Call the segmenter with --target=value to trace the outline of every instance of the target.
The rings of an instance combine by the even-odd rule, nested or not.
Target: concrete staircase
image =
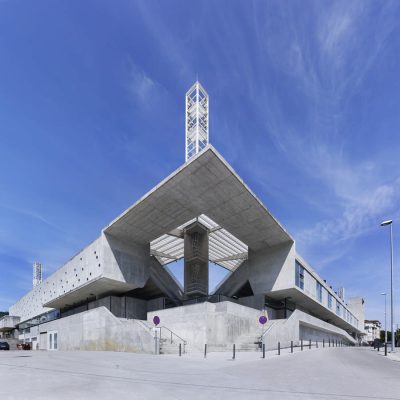
[[[167,327],[163,326],[161,327],[162,335],[159,341],[159,348],[160,354],[179,354],[179,344],[181,344],[181,351],[183,355],[187,350],[187,345],[175,333],[170,331]],[[154,338],[157,332],[157,336],[160,335],[160,331],[158,327],[156,331],[154,329],[154,325],[152,322],[145,320],[130,320],[141,326]],[[119,320],[124,321],[122,318]]]
[[[258,351],[259,349],[258,340],[259,342],[259,337],[252,335],[243,335],[238,338],[236,345],[236,351]]]
[[[172,341],[172,344],[170,340],[171,339],[163,338],[160,341],[160,354],[179,354],[179,343]],[[186,350],[185,347],[181,342],[181,349],[183,355]]]

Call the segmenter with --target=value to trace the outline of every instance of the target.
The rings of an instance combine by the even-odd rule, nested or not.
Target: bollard
[[[293,341],[291,341],[291,353],[293,353]]]
[[[311,338],[309,341],[309,349],[311,349]]]
[[[233,355],[232,359],[235,360],[235,344],[233,344]]]
[[[206,358],[207,352],[207,344],[205,344],[204,353],[204,358]]]
[[[301,341],[301,351],[303,351],[303,338]]]
[[[263,342],[262,347],[263,358],[265,359],[265,345]]]
[[[316,348],[318,348],[318,341],[316,341]]]
[[[323,338],[323,348],[325,348],[325,340]]]
[[[387,356],[387,344],[385,341],[385,356]]]
[[[281,351],[280,346],[280,342],[278,342],[278,355],[280,355],[280,349]]]
[[[329,338],[329,347],[331,347],[331,340]]]
[[[179,343],[179,356],[181,356],[181,343]]]

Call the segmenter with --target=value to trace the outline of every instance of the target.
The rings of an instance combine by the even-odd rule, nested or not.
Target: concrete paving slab
[[[280,356],[269,351],[265,360],[259,352],[238,352],[233,362],[229,353],[210,353],[205,360],[202,354],[157,356],[141,354],[104,352],[33,352],[13,351],[0,353],[0,396],[1,400],[40,399],[154,399],[158,398],[167,399],[268,399],[292,400],[296,399],[337,400],[365,399],[400,400],[400,363],[379,355],[368,348],[322,348],[289,354],[286,348]]]

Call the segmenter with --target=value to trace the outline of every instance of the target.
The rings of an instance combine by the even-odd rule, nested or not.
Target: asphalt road
[[[260,353],[238,353],[234,362],[228,353],[210,353],[205,360],[201,354],[184,356],[166,355],[159,356],[124,353],[100,352],[32,352],[20,351],[0,352],[0,400],[16,399],[20,400],[51,399],[113,399],[187,399],[191,400],[204,399],[241,399],[296,400],[300,399],[327,400],[375,399],[384,400],[400,400],[400,358],[387,358],[368,348],[326,348],[281,355],[267,354],[266,359],[260,359]]]

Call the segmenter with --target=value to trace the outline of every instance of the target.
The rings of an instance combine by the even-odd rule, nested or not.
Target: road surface
[[[73,399],[113,400],[126,399],[187,399],[191,400],[204,399],[210,400],[219,399],[229,400],[240,399],[297,400],[301,399],[320,400],[360,400],[365,399],[400,400],[400,358],[387,358],[368,348],[321,348],[277,356],[268,352],[266,359],[260,358],[260,353],[237,353],[234,361],[228,353],[209,353],[206,360],[202,355],[163,355],[159,356],[127,353],[99,352],[44,352],[18,351],[0,352],[0,400]]]

